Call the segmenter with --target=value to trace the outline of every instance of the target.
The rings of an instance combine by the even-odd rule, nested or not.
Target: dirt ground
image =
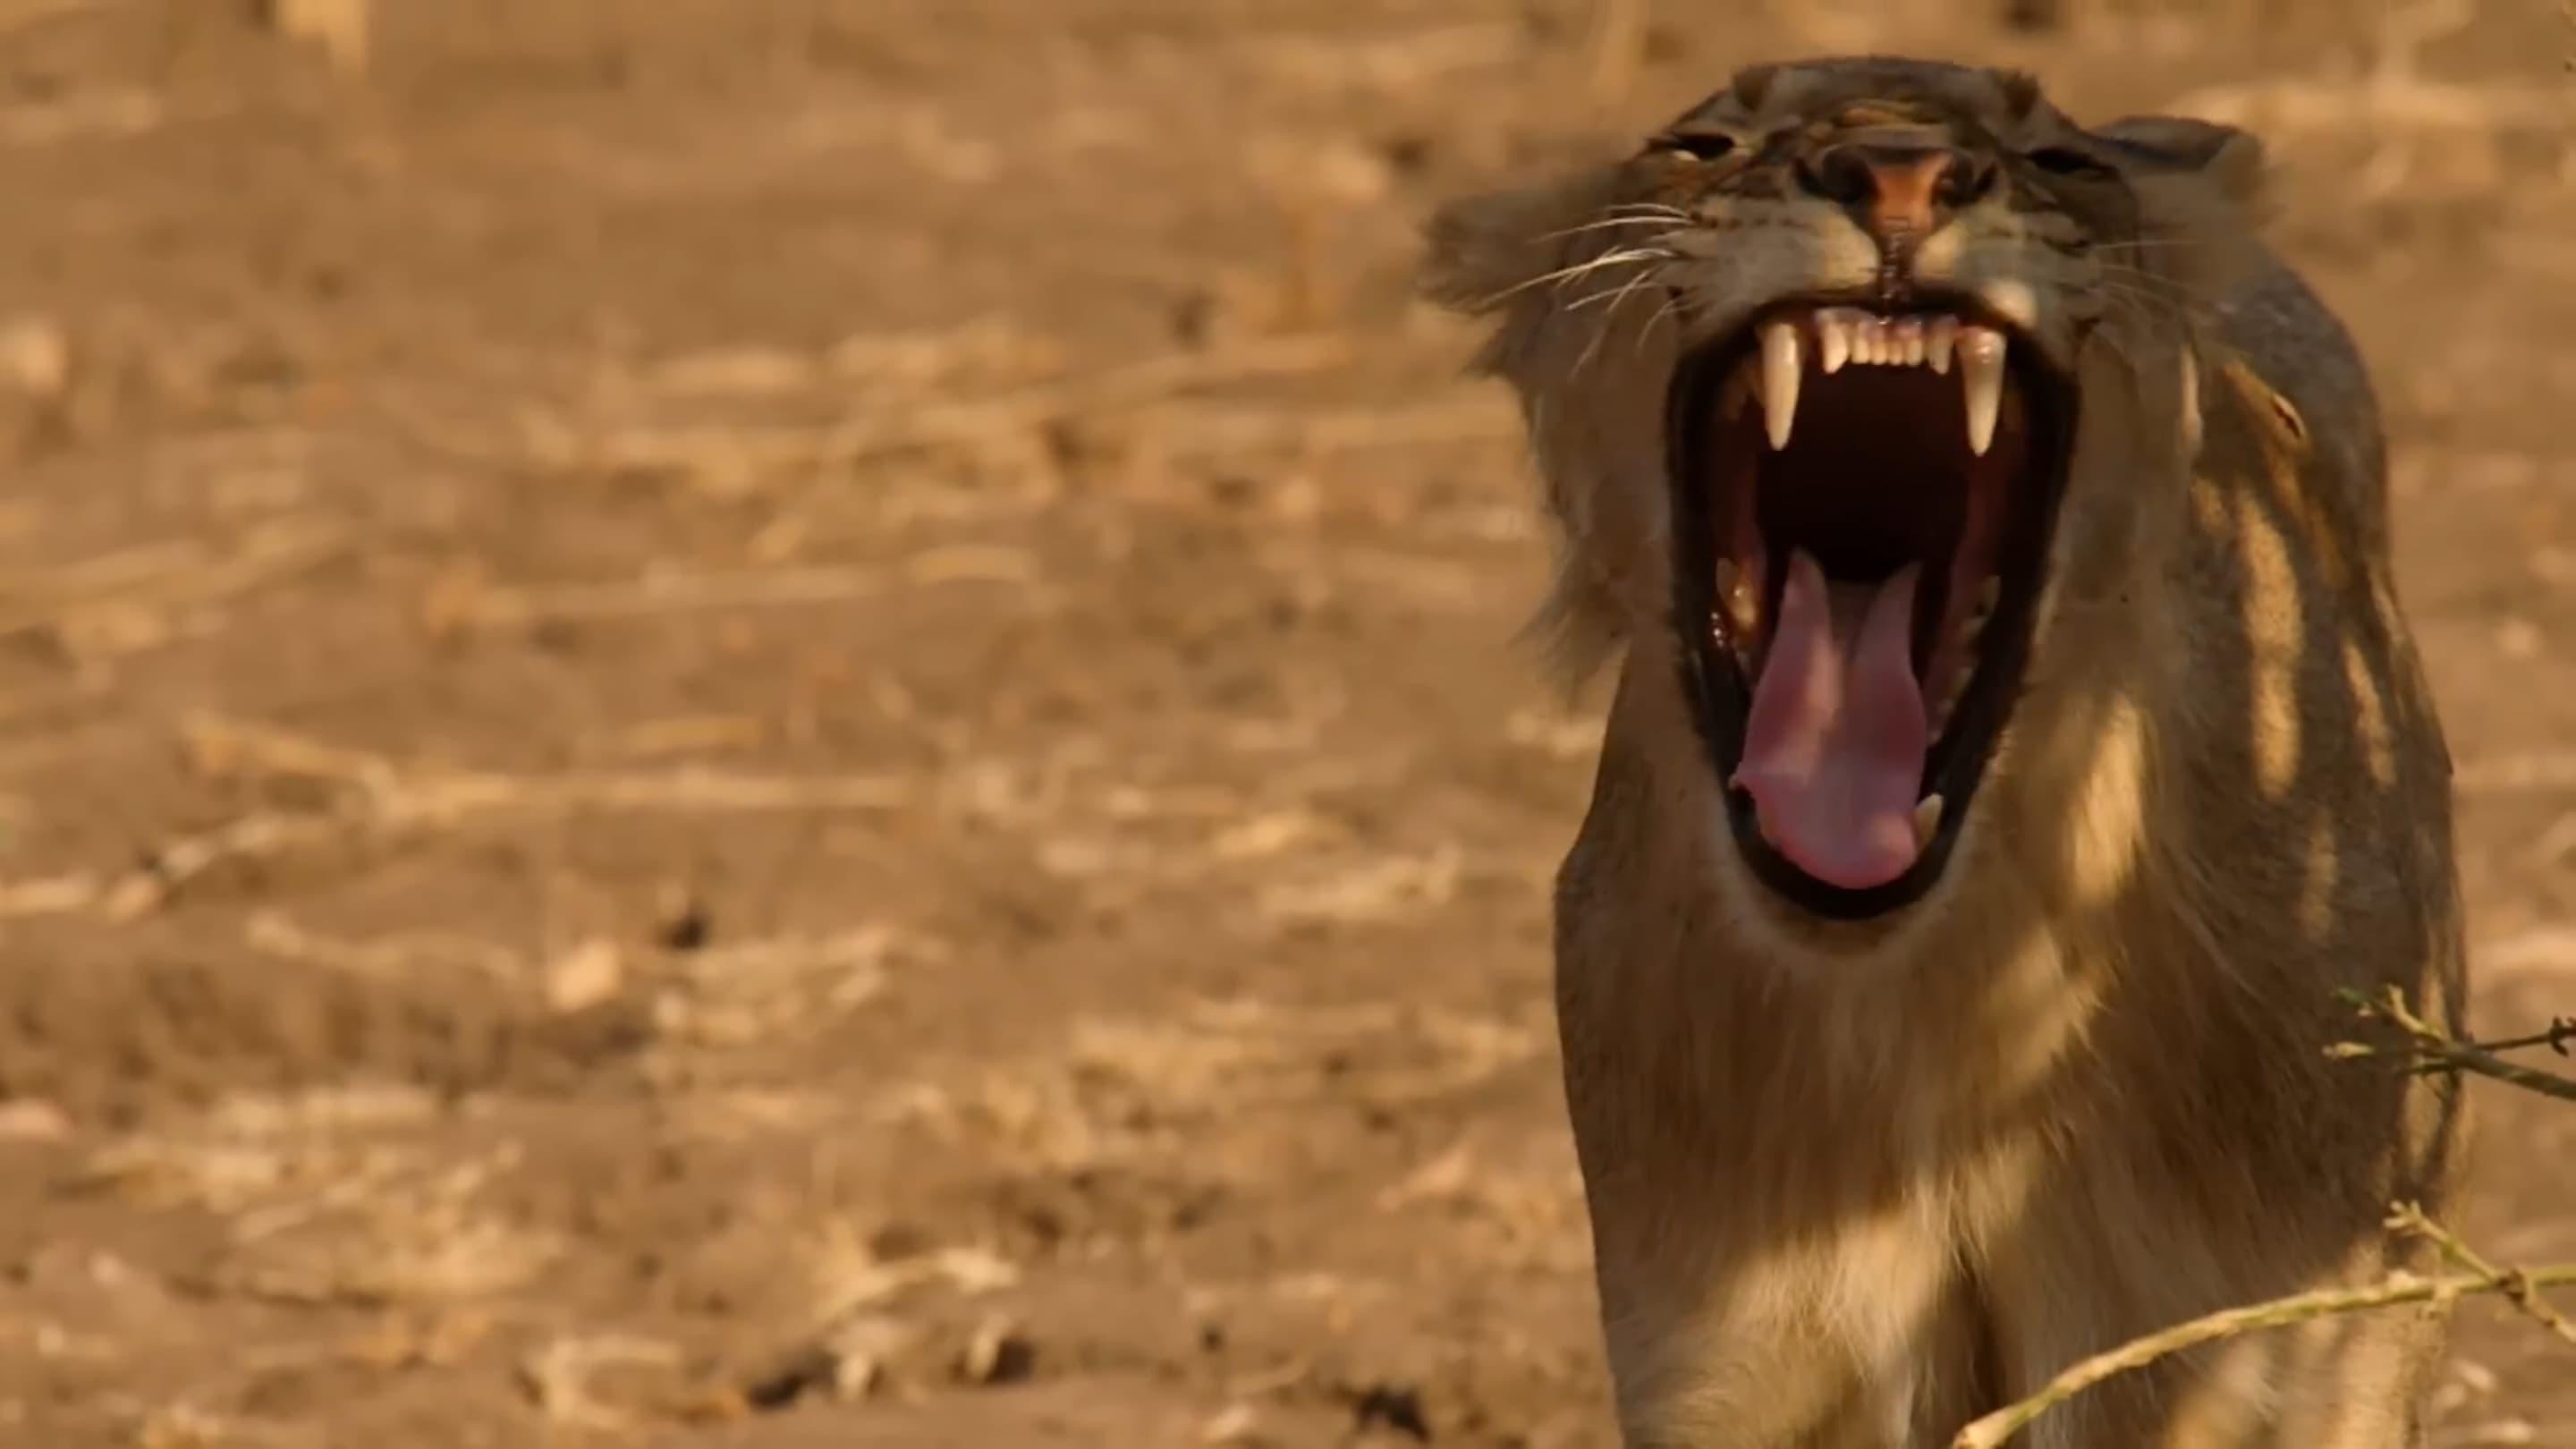
[[[1544,566],[1509,405],[1460,375],[1467,337],[1407,299],[1412,229],[1435,198],[1653,125],[1748,59],[1875,47],[2031,64],[2084,116],[2180,105],[2266,127],[2288,168],[2279,234],[2364,338],[2391,415],[2404,590],[2449,712],[2488,1031],[2576,1008],[2576,272],[2576,44],[2551,4],[2075,3],[2063,28],[2016,34],[1998,4],[1660,3],[1629,72],[1575,0],[384,0],[363,77],[267,32],[234,0],[15,0],[0,16],[0,1232],[0,1446],[1130,1446],[1411,1444],[1607,1449],[1585,1240],[1547,1013],[1545,884],[1586,797],[1599,701],[1554,698],[1516,635]],[[2440,1397],[2440,1445],[2576,1445],[2576,1364],[2523,1321],[2471,1307]],[[2576,1120],[2484,1091],[2482,1174],[2462,1226],[2499,1258],[2576,1259]]]

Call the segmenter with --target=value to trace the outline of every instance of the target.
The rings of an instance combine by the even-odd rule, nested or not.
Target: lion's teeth
[[[1784,449],[1792,437],[1802,377],[1801,339],[1794,323],[1776,320],[1763,328],[1761,390],[1765,411],[1767,436],[1774,452]]]
[[[1955,359],[1961,375],[1969,446],[1978,457],[1990,452],[1999,425],[2008,345],[2003,332],[1942,315],[1880,317],[1855,308],[1831,307],[1816,309],[1803,323],[1777,319],[1759,328],[1760,357],[1749,388],[1764,404],[1766,432],[1775,452],[1786,448],[1794,432],[1803,370],[1809,359],[1807,328],[1813,327],[1813,359],[1823,374],[1833,375],[1848,365],[1930,367],[1938,374],[1948,375]],[[1728,414],[1743,406],[1746,396],[1731,380],[1723,400]]]
[[[1819,358],[1822,371],[1829,375],[1839,372],[1853,357],[1853,338],[1849,323],[1849,315],[1836,308],[1817,312],[1815,319],[1819,346]]]
[[[1912,825],[1918,849],[1928,846],[1940,823],[1945,809],[1944,797],[1936,793],[1923,798],[1913,812]]]
[[[1987,328],[1971,326],[1962,329],[1957,343],[1966,407],[1967,440],[1973,453],[1982,458],[1991,447],[1998,421],[2003,388],[2006,342],[2003,334]]]
[[[1960,628],[1961,644],[1972,645],[1990,620],[2000,597],[2000,578],[1990,575],[1980,587]]]
[[[1894,350],[1893,361],[1901,365],[1920,366],[1927,360],[1927,346],[1924,324],[1921,319],[1910,317],[1891,324],[1889,330],[1890,343]]]

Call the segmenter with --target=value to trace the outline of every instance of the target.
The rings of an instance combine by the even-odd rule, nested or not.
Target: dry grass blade
[[[600,1402],[592,1392],[592,1383],[600,1370],[621,1365],[672,1366],[683,1361],[679,1346],[667,1342],[627,1335],[554,1340],[525,1358],[519,1366],[519,1382],[534,1404],[555,1424],[615,1432],[632,1427],[633,1415]]]
[[[1313,374],[1344,366],[1358,353],[1353,338],[1329,333],[1274,337],[1208,351],[1193,351],[1151,358],[1082,378],[1036,385],[985,397],[903,403],[870,410],[823,427],[653,429],[627,428],[596,435],[554,419],[539,425],[531,442],[551,466],[741,479],[848,467],[871,459],[1010,434],[1027,434],[1087,414],[1131,409],[1201,388]]]
[[[402,764],[386,758],[252,723],[202,716],[188,722],[183,735],[192,758],[205,772],[266,774],[317,779],[354,787],[368,797],[371,812],[390,823],[446,820],[460,814],[503,808],[554,810],[584,808],[766,811],[779,809],[870,810],[894,808],[913,798],[910,783],[894,776],[803,777],[754,775],[696,769],[661,772],[611,772],[517,775]]]
[[[1517,438],[1520,422],[1507,406],[1487,397],[1391,407],[1352,407],[1329,409],[1200,405],[1160,412],[1149,421],[1156,444],[1172,456],[1238,456],[1272,449],[1308,457],[1385,448],[1507,442]]]
[[[109,614],[156,613],[219,602],[304,569],[337,553],[347,542],[338,529],[307,521],[286,519],[253,532],[233,554],[207,561],[194,543],[172,543],[135,548],[21,578],[0,580],[0,592],[34,599],[0,615],[0,640],[30,633],[81,634],[85,622]]]
[[[655,576],[633,584],[582,585],[547,589],[455,588],[438,592],[423,609],[433,628],[522,626],[539,622],[636,618],[693,611],[797,606],[865,598],[882,591],[884,582],[875,572],[853,568],[817,567],[813,568],[716,573],[700,572]]]
[[[93,909],[107,895],[108,887],[95,875],[73,874],[4,884],[0,884],[0,919],[53,915]]]
[[[252,916],[243,928],[244,943],[277,958],[382,979],[415,979],[427,968],[460,967],[497,980],[511,979],[518,966],[510,951],[461,936],[417,934],[374,940],[343,939],[311,931],[283,914],[265,910]]]
[[[336,842],[358,834],[452,827],[475,816],[589,811],[738,813],[878,811],[899,808],[916,794],[910,782],[893,776],[774,776],[689,768],[657,772],[577,772],[548,776],[492,773],[404,763],[257,724],[200,716],[183,726],[183,743],[200,773],[304,779],[340,787],[349,798],[315,812],[259,811],[161,846],[143,869],[106,883],[78,876],[0,886],[0,916],[94,909],[121,920],[158,908],[182,884],[223,863]]]

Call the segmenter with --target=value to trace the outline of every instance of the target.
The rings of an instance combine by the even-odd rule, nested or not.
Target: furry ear
[[[1596,216],[1612,198],[1613,170],[1597,168],[1550,184],[1461,198],[1439,207],[1426,224],[1419,286],[1426,297],[1443,306],[1474,317],[1501,311],[1506,303],[1566,263],[1572,231]]]
[[[1598,332],[1588,325],[1567,325],[1548,284],[1621,245],[1617,232],[1596,225],[1609,209],[1630,194],[1620,166],[1610,164],[1565,177],[1551,184],[1460,199],[1438,209],[1426,224],[1419,284],[1426,298],[1462,314],[1489,319],[1491,330],[1474,366],[1509,383],[1519,399],[1547,512],[1556,527],[1556,574],[1548,601],[1527,634],[1543,644],[1560,685],[1571,690],[1596,671],[1621,643],[1628,611],[1623,591],[1635,582],[1617,567],[1650,546],[1640,501],[1620,485],[1620,469],[1638,466],[1619,451],[1623,443],[1660,448],[1661,398],[1618,387],[1607,369],[1585,375],[1579,363],[1598,345]]]
[[[2118,165],[2138,203],[2142,234],[2188,244],[2163,247],[2152,265],[2160,274],[2203,296],[2215,296],[2236,285],[2264,264],[2259,238],[2269,219],[2265,151],[2258,137],[2233,127],[2190,118],[2156,116],[2124,118],[2089,133]]]
[[[2224,198],[2239,205],[2252,205],[2262,193],[2266,167],[2264,148],[2258,137],[2232,126],[2186,117],[2148,116],[2124,118],[2095,129],[2094,135],[2110,143],[2134,165],[2153,172],[2194,176],[2215,187]]]
[[[1988,73],[2001,93],[2008,113],[2017,121],[2026,119],[2037,111],[2043,100],[2042,88],[2036,76],[2024,71],[2009,69],[1996,69]]]
[[[1758,64],[1738,71],[1731,79],[1729,89],[1739,105],[1750,111],[1759,110],[1767,97],[1780,70],[1778,64]]]

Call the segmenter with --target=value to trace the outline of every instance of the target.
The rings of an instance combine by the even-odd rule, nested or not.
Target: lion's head
[[[1564,545],[1553,612],[1580,665],[1664,631],[1739,848],[1756,875],[1792,903],[1827,919],[1868,919],[1914,901],[1938,880],[1989,766],[2056,661],[2094,647],[2071,618],[2155,571],[2155,553],[2181,529],[2188,464],[2197,445],[2196,323],[2247,241],[2260,152],[2248,136],[2216,125],[2159,118],[2080,128],[2020,75],[1907,61],[1853,59],[1750,69],[1620,162],[1554,185],[1453,204],[1431,226],[1431,287],[1444,302],[1500,320],[1486,363],[1517,389]]]

